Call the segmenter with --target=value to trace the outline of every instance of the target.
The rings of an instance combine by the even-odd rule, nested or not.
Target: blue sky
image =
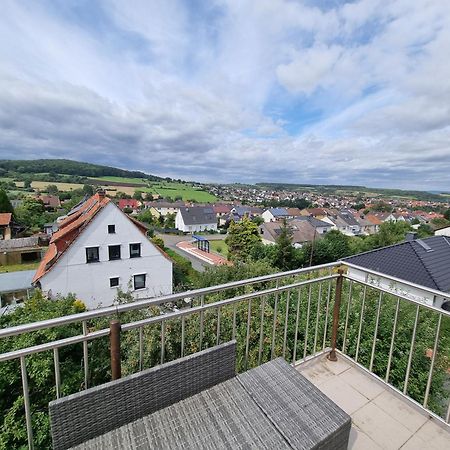
[[[236,0],[174,1],[3,0],[0,21],[0,148],[2,158],[62,157],[141,170],[158,175],[202,181],[238,182],[279,181],[298,183],[362,184],[377,187],[448,190],[450,185],[450,3],[442,0],[372,0],[338,1]]]

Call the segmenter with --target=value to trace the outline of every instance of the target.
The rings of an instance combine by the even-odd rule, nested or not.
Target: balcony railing
[[[372,278],[381,275],[368,270],[366,281],[350,276],[340,262],[313,267],[269,275],[157,298],[143,300],[0,330],[0,337],[9,351],[0,354],[0,371],[3,364],[15,364],[21,375],[21,392],[13,389],[9,394],[23,400],[16,403],[12,397],[9,404],[18,404],[15,418],[26,423],[28,445],[31,449],[36,440],[42,441],[42,436],[33,436],[33,431],[47,413],[47,401],[150,367],[235,338],[238,344],[237,369],[242,372],[281,355],[295,365],[321,353],[329,352],[331,361],[343,354],[401,394],[412,400],[436,419],[448,424],[450,412],[447,371],[450,365],[450,313],[411,299],[405,292],[373,284]],[[53,391],[48,386],[40,387],[38,371],[41,363],[51,358]],[[447,298],[450,294],[419,288],[431,294]],[[404,281],[382,275],[394,284]],[[21,342],[34,342],[32,346],[21,347]],[[47,338],[51,331],[56,338]],[[44,396],[50,391],[52,399]]]

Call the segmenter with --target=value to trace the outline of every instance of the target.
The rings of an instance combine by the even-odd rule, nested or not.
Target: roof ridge
[[[409,242],[411,245],[411,247],[418,258],[420,262],[424,268],[426,272],[429,276],[433,283],[436,287],[437,290],[441,290],[435,280],[427,266],[421,256],[417,251],[414,245],[411,244],[416,241],[414,240],[410,241],[406,241]]]

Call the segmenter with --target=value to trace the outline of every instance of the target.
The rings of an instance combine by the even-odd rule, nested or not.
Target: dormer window
[[[109,225],[108,226],[108,233],[111,234],[115,234],[116,230],[115,232],[115,225],[113,224]]]

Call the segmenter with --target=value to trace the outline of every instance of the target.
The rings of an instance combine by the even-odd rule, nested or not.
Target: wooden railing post
[[[339,318],[341,301],[343,281],[343,275],[344,271],[341,267],[340,269],[338,269],[339,276],[336,280],[335,303],[334,301],[333,318],[332,330],[331,343],[331,350],[327,358],[331,361],[337,361],[336,351],[338,330],[339,324]]]
[[[111,364],[111,368],[112,380],[116,380],[121,378],[121,360],[120,341],[121,325],[118,320],[112,320],[110,323],[110,344]]]

